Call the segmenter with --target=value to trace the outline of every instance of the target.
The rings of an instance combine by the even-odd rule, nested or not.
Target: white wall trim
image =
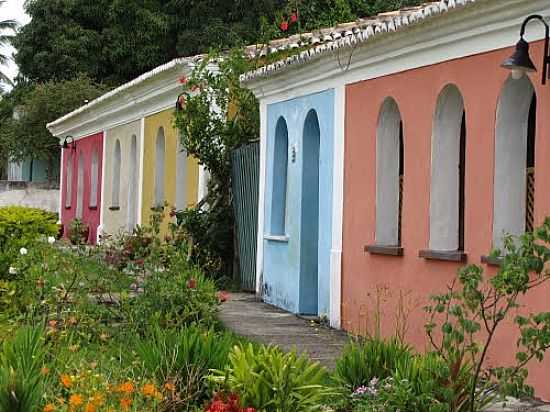
[[[257,251],[256,278],[256,294],[261,295],[262,291],[263,277],[263,254],[265,209],[266,172],[267,150],[267,106],[265,101],[260,101],[260,163],[259,186],[258,213]]]
[[[140,125],[139,148],[139,164],[138,185],[137,214],[137,218],[136,220],[138,225],[142,226],[143,197],[144,168],[144,157],[145,135],[145,117],[140,118]]]
[[[345,128],[346,98],[345,87],[341,86],[335,89],[335,99],[334,110],[335,120],[334,124],[333,173],[332,239],[330,270],[331,275],[330,282],[330,325],[338,330],[341,326],[342,272],[342,252],[343,228],[344,175],[345,149]]]
[[[96,241],[99,245],[100,241],[100,237],[102,233],[104,225],[104,217],[105,209],[107,205],[105,197],[105,179],[106,157],[106,150],[108,134],[107,130],[103,131],[102,149],[102,153],[101,182],[101,191],[100,214],[100,221],[99,225],[97,229],[96,237],[97,237]]]
[[[62,212],[65,206],[64,201],[63,203],[64,184],[64,175],[65,175],[63,167],[65,149],[61,149],[60,164],[60,180],[59,201],[58,216],[58,220],[61,221],[62,216]]]
[[[273,75],[246,82],[246,86],[252,90],[258,98],[265,100],[268,104],[322,91],[327,89],[384,76],[404,71],[513,46],[517,43],[519,36],[519,29],[524,18],[529,14],[536,13],[543,15],[546,19],[550,19],[550,3],[546,0],[478,0],[475,5],[468,7],[427,20],[423,23],[396,32],[386,33],[355,48],[344,48],[325,54],[307,64],[294,66]],[[526,37],[529,42],[544,38],[544,28],[540,25],[529,26],[529,31]],[[342,62],[348,62],[351,53],[351,65],[343,67]]]

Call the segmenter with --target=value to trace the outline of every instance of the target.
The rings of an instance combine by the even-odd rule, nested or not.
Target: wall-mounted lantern
[[[73,137],[69,135],[67,136],[66,136],[62,145],[62,149],[67,149],[71,148],[74,151],[76,151],[76,143]]]
[[[177,98],[176,105],[176,112],[179,112],[184,109],[183,108],[185,104],[186,100],[186,92],[182,92],[184,93],[179,94]]]
[[[501,66],[512,71],[512,77],[515,79],[521,79],[527,72],[536,72],[537,70],[529,54],[529,44],[524,38],[527,24],[533,20],[539,20],[545,25],[545,40],[542,75],[542,83],[544,86],[549,75],[550,57],[549,53],[550,33],[550,28],[541,15],[531,15],[525,19],[521,27],[520,35],[520,39],[516,46],[516,51],[511,57],[505,60]]]

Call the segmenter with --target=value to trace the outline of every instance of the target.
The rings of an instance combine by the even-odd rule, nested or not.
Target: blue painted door
[[[313,110],[307,114],[304,126],[303,135],[302,189],[301,210],[301,232],[300,236],[301,242],[300,288],[299,310],[301,314],[318,315],[319,275],[318,260],[319,250],[319,189],[320,131],[317,113]]]

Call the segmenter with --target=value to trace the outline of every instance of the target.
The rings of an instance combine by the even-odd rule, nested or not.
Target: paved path
[[[323,365],[329,368],[333,368],[336,360],[340,354],[343,347],[349,339],[345,333],[321,326],[317,323],[299,318],[282,310],[258,301],[254,295],[248,294],[231,294],[231,298],[222,305],[219,317],[226,327],[238,334],[265,344],[273,344],[288,352],[294,348],[300,353],[307,352],[311,359],[318,361]]]

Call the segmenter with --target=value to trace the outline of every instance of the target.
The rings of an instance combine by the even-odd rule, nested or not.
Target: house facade
[[[269,302],[298,313],[304,313],[301,305],[291,305],[279,296],[287,296],[289,290],[301,294],[296,278],[318,278],[309,281],[321,297],[321,263],[298,272],[300,257],[315,249],[319,260],[329,272],[328,317],[332,325],[359,334],[400,335],[421,350],[429,347],[424,328],[426,316],[422,309],[430,295],[443,292],[465,263],[481,264],[488,273],[495,273],[498,263],[488,257],[491,250],[501,246],[504,233],[519,235],[541,223],[550,210],[550,197],[543,187],[550,170],[543,157],[550,147],[550,86],[541,84],[544,26],[531,23],[526,36],[538,72],[516,79],[500,64],[514,52],[523,20],[534,13],[550,21],[550,4],[546,1],[494,0],[470,1],[445,0],[341,26],[309,37],[315,46],[292,57],[244,75],[241,80],[261,101],[261,179],[259,227],[257,291]],[[316,112],[320,122],[332,122],[331,186],[326,181],[311,179],[309,190],[330,196],[330,218],[314,212],[323,208],[321,198],[309,197],[304,209],[292,204],[296,186],[303,187],[303,175],[311,173],[311,168],[302,169],[302,182],[289,159],[316,158],[317,150],[306,143],[306,121],[297,103],[318,95],[330,96]],[[518,335],[512,326],[505,326],[495,340],[496,350],[489,354],[489,363],[512,364]],[[539,396],[550,398],[550,387],[546,378],[550,365],[549,360],[530,364],[529,382],[534,385]],[[330,240],[328,251],[310,229],[305,243],[292,240],[293,232],[303,228],[299,219],[305,213]],[[549,287],[543,286],[532,294],[525,308],[529,311],[549,311]],[[284,150],[274,150],[285,135],[280,118],[300,119],[289,128],[286,175]],[[284,239],[271,239],[273,223],[291,222],[288,232],[279,231]],[[312,169],[321,170],[324,164],[319,160]],[[295,148],[291,135],[301,136]],[[285,252],[295,260],[285,260]],[[286,193],[281,187],[286,178]]]
[[[191,57],[174,60],[147,73],[49,124],[48,129],[63,142],[68,142],[62,151],[61,172],[61,198],[60,217],[67,236],[71,221],[77,217],[90,227],[89,243],[96,243],[101,235],[132,231],[136,225],[148,225],[153,207],[168,205],[162,225],[162,233],[166,233],[170,220],[168,210],[173,207],[180,210],[195,205],[205,193],[205,188],[198,185],[206,186],[205,171],[200,168],[196,160],[186,154],[179,145],[179,132],[172,126],[176,100],[181,91],[180,77],[190,74],[200,57]]]

